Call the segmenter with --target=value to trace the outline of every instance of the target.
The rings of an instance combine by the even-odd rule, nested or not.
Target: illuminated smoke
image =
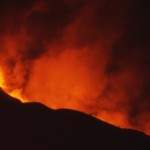
[[[58,0],[18,1],[20,0],[8,1],[1,2],[0,9],[1,13],[0,20],[0,65],[3,78],[0,79],[0,83],[8,93],[25,100],[37,101],[53,108],[69,108],[83,111],[113,124],[123,127],[130,127],[144,131],[148,133],[150,123],[149,119],[150,113],[150,105],[149,101],[150,97],[149,77],[150,73],[149,68],[150,61],[149,54],[149,29],[150,23],[148,22],[150,13],[146,2],[130,0],[124,1],[113,0],[99,1],[88,0],[84,1],[74,0]]]

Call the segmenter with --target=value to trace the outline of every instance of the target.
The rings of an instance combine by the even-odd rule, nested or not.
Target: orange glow
[[[4,78],[3,73],[0,67],[0,87],[3,88],[4,88]]]
[[[27,102],[21,95],[20,91],[18,90],[14,90],[10,92],[8,92],[9,95],[16,98],[17,98],[23,102]],[[7,92],[7,90],[5,91]]]
[[[60,5],[46,1],[37,0],[39,1],[31,3],[25,8],[20,4],[10,6],[10,10],[4,10],[0,28],[3,31],[0,35],[0,86],[8,93],[12,96],[19,98],[23,102],[39,102],[47,106],[55,109],[62,108],[66,108],[78,110],[86,113],[110,123],[121,127],[137,129],[149,133],[149,110],[147,106],[149,98],[146,92],[148,86],[146,85],[147,73],[145,54],[148,48],[138,46],[138,44],[132,45],[132,37],[135,33],[130,34],[128,18],[129,17],[127,4],[122,5],[119,1],[106,3],[102,1],[84,1],[83,4],[77,1],[68,1],[64,0]],[[129,38],[127,35],[127,30],[129,33]],[[17,9],[18,6],[22,7]],[[134,41],[139,41],[135,39]]]
[[[2,69],[0,69],[0,88],[1,88],[7,92],[10,96],[15,97],[22,101],[22,102],[26,102],[25,101],[22,97],[20,91],[18,90],[9,91],[7,86],[6,86],[3,73]]]
[[[55,57],[49,56],[44,57],[39,60],[35,62],[33,72],[32,81],[31,79],[27,86],[29,90],[26,91],[27,99],[31,99],[37,101],[41,99],[45,103],[51,107],[58,108],[63,107],[78,109],[82,108],[82,105],[86,105],[85,100],[86,102],[86,98],[88,104],[88,99],[95,99],[99,94],[99,90],[100,92],[103,88],[103,81],[102,79],[101,84],[94,87],[95,84],[99,74],[95,75],[96,71],[96,69],[92,74],[90,67],[91,66],[88,66],[86,58],[83,59],[82,52],[78,51],[71,49],[73,50],[67,50]],[[49,97],[49,101],[47,101],[47,97]]]
[[[97,51],[90,55],[88,54],[89,48],[78,50],[72,48],[63,51],[57,55],[53,56],[53,54],[49,53],[41,58],[34,62],[34,66],[32,69],[32,75],[30,76],[31,80],[29,80],[23,94],[22,89],[12,89],[8,87],[4,88],[10,95],[19,99],[23,102],[34,101],[42,103],[54,109],[62,108],[66,108],[78,110],[92,115],[102,120],[123,128],[132,128],[139,129],[129,124],[127,120],[127,114],[124,108],[129,109],[125,105],[123,109],[120,105],[116,99],[122,99],[127,98],[128,100],[128,95],[126,95],[125,91],[120,92],[120,86],[126,84],[125,86],[128,86],[128,83],[118,83],[123,81],[130,80],[130,73],[124,73],[118,77],[122,80],[116,82],[119,84],[114,87],[114,92],[107,98],[99,93],[103,93],[106,86],[109,81],[105,78],[105,74],[103,74],[103,70],[105,67],[105,62],[108,58],[103,59],[104,53],[101,59],[101,64],[100,70],[94,69],[95,68],[94,64],[90,64],[95,57],[96,59]],[[16,78],[18,82],[22,82],[21,78]],[[143,130],[148,133],[144,128]]]

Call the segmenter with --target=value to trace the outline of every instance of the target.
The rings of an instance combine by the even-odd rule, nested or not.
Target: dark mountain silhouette
[[[59,109],[61,110],[54,110],[50,109],[43,105],[38,103],[22,103],[18,100],[9,96],[0,89],[0,150],[98,150],[113,150],[111,149],[120,150],[150,150],[150,137],[145,135],[146,134],[133,130],[121,129],[101,121],[83,113],[71,110]]]

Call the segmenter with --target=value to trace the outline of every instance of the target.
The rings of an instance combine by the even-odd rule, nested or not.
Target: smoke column
[[[131,128],[140,130],[150,134],[149,130],[150,122],[150,82],[149,78],[150,74],[150,43],[150,20],[149,22],[150,14],[149,3],[145,0],[136,1],[134,0],[125,0],[121,1],[117,0],[60,0],[13,0],[15,1],[6,0],[0,2],[0,84],[8,93],[13,94],[17,97],[27,101],[40,102],[52,108],[68,108],[82,111],[103,120],[121,127]]]

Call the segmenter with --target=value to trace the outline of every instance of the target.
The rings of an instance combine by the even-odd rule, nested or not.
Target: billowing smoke
[[[150,15],[149,3],[145,0],[136,1],[134,0],[125,0],[121,1],[117,0],[54,0],[6,0],[0,2],[0,67],[5,83],[5,89],[8,93],[17,92],[24,100],[31,101],[37,101],[53,108],[69,108],[82,111],[97,117],[113,124],[123,127],[128,127],[140,130],[148,133],[150,122],[150,82],[149,78],[150,74],[150,43],[150,24],[149,19]]]

